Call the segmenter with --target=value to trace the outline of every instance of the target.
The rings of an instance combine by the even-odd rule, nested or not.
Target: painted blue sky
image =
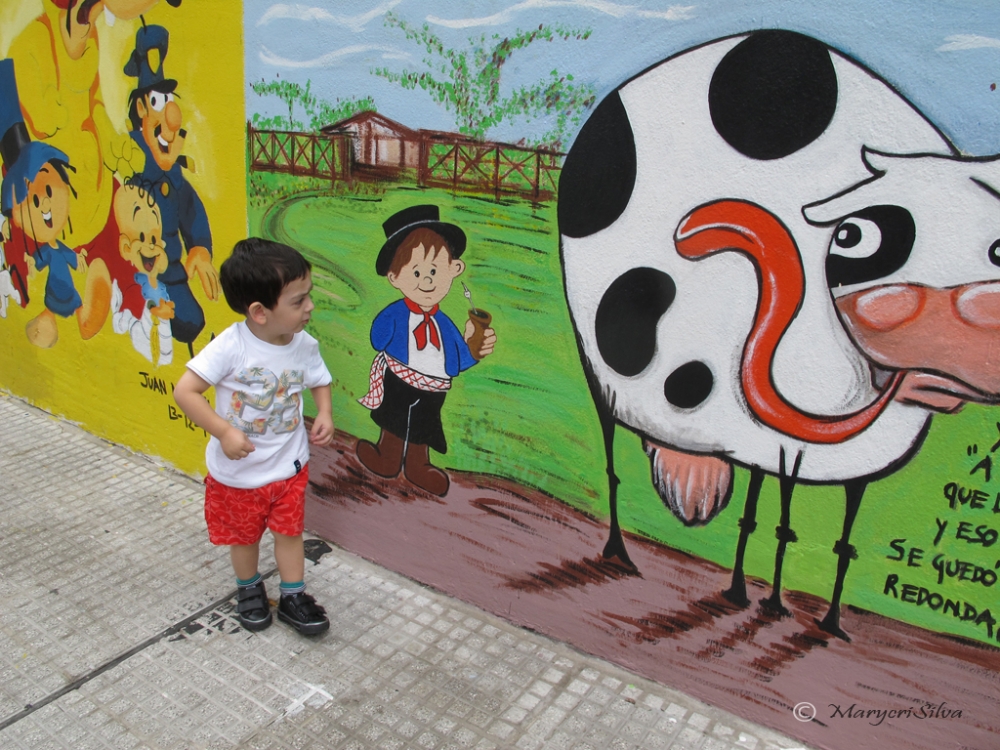
[[[706,41],[757,28],[785,28],[815,36],[863,63],[894,85],[946,133],[962,151],[974,155],[1000,153],[1000,3],[995,0],[757,0],[714,0],[673,3],[666,0],[371,0],[281,3],[270,0],[245,0],[246,80],[281,78],[303,83],[311,79],[313,91],[327,100],[371,96],[380,112],[411,127],[456,130],[452,115],[422,91],[407,91],[372,74],[372,68],[422,69],[422,49],[382,21],[389,9],[415,26],[425,23],[448,45],[463,46],[470,37],[510,33],[545,23],[593,30],[586,41],[538,43],[513,55],[504,71],[503,86],[507,90],[536,81],[555,69],[595,86],[600,97],[640,71],[673,54]],[[491,131],[489,137],[510,142],[547,131],[547,122],[519,120]],[[247,85],[247,111],[269,115],[284,113],[277,99],[258,97]]]

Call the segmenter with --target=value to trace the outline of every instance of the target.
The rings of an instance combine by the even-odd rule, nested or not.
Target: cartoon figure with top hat
[[[402,470],[409,481],[434,495],[445,495],[451,483],[446,473],[430,464],[429,448],[446,454],[447,446],[440,413],[453,378],[493,351],[497,337],[492,327],[478,333],[471,317],[463,335],[438,305],[447,295],[454,280],[465,271],[465,262],[459,259],[466,249],[466,235],[458,226],[440,221],[437,205],[418,205],[399,211],[384,222],[385,241],[374,266],[404,298],[383,309],[373,321],[370,337],[373,348],[378,352],[371,369],[369,393],[359,401],[372,411],[371,418],[382,430],[377,444],[360,439],[355,450],[360,461],[373,473],[392,479]]]
[[[189,278],[198,278],[209,300],[218,300],[220,289],[218,275],[212,264],[212,239],[207,214],[201,199],[182,173],[182,167],[193,171],[194,163],[181,153],[187,133],[182,127],[182,112],[174,96],[178,81],[164,78],[163,65],[168,49],[168,31],[161,26],[149,25],[137,30],[135,48],[123,72],[138,79],[138,86],[130,95],[129,116],[132,127],[131,136],[146,158],[144,168],[129,180],[153,197],[162,222],[162,239],[166,249],[167,267],[158,277],[173,308],[171,327],[173,338],[187,344],[193,356],[193,342],[205,326],[204,314],[189,285]],[[112,304],[113,312],[118,312],[122,306],[116,296]]]
[[[12,59],[0,60],[0,129],[3,133],[0,150],[6,171],[0,189],[0,210],[23,237],[25,264],[29,276],[48,268],[44,298],[45,310],[27,324],[26,333],[31,342],[42,348],[52,347],[58,339],[57,317],[76,316],[81,336],[87,340],[98,332],[106,319],[109,298],[101,291],[110,288],[110,280],[106,278],[106,270],[88,275],[83,300],[77,291],[71,271],[86,272],[84,258],[66,245],[60,238],[68,223],[71,187],[69,173],[72,169],[67,155],[49,144],[30,141],[21,115]],[[19,295],[27,299],[27,288],[22,277]]]

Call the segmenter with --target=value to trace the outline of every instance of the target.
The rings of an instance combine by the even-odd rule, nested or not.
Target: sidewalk
[[[257,635],[243,630],[233,619],[235,589],[226,549],[209,545],[203,524],[201,484],[0,393],[0,726],[0,749],[255,748],[419,748],[429,750],[449,748],[673,748],[713,750],[771,750],[803,747],[798,743],[540,635],[519,628],[316,539],[307,541],[309,590],[331,615],[330,632],[310,640],[278,622]],[[273,597],[278,583],[268,545],[261,564]]]

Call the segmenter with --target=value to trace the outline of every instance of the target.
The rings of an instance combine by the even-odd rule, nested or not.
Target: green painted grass
[[[456,379],[443,413],[450,451],[437,462],[443,466],[507,477],[543,491],[595,517],[607,516],[607,486],[600,430],[580,364],[562,285],[555,205],[536,206],[521,200],[503,201],[397,185],[366,195],[334,194],[313,190],[250,206],[251,231],[290,244],[304,253],[314,265],[316,310],[309,330],[317,337],[334,377],[334,413],[338,428],[371,440],[379,432],[357,400],[366,392],[373,353],[368,338],[371,321],[383,307],[398,298],[395,290],[374,272],[374,259],[384,239],[381,222],[395,211],[417,203],[438,203],[443,219],[461,225],[468,237],[466,282],[477,306],[490,311],[499,341],[494,354]],[[920,454],[906,468],[868,488],[851,539],[859,554],[848,575],[844,601],[929,628],[987,641],[987,629],[883,594],[887,574],[983,609],[991,607],[1000,620],[1000,583],[990,588],[954,579],[939,585],[930,559],[939,552],[989,568],[1000,565],[1000,543],[988,548],[955,538],[959,522],[1000,530],[1000,515],[988,509],[951,511],[941,489],[952,480],[995,494],[1000,490],[1000,464],[990,484],[968,472],[998,439],[996,408],[968,407],[962,414],[936,418]],[[747,473],[738,470],[732,504],[705,528],[685,528],[665,509],[650,484],[648,463],[636,435],[618,428],[615,455],[620,478],[620,516],[623,527],[730,568],[733,558],[747,482]],[[841,533],[845,500],[841,487],[796,488],[791,520],[800,542],[789,545],[784,570],[784,586],[830,597],[837,562],[831,549]],[[777,480],[768,477],[761,497],[757,532],[751,537],[746,560],[747,573],[771,580],[778,510]],[[919,568],[888,560],[891,540],[902,538],[926,551]],[[469,307],[458,284],[441,307],[463,329]],[[933,547],[937,517],[950,523],[937,548]],[[966,446],[977,444],[979,454],[970,458]]]

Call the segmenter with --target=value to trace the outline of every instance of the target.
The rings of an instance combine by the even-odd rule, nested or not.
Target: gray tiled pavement
[[[307,569],[307,585],[331,615],[331,631],[318,639],[306,639],[278,622],[266,631],[250,635],[232,620],[234,588],[226,550],[210,546],[204,528],[200,484],[0,393],[0,749],[278,748],[479,748],[669,748],[689,750],[776,750],[801,744],[545,637],[521,629],[318,540],[309,543],[316,562]],[[272,571],[273,559],[265,555],[260,570]]]

